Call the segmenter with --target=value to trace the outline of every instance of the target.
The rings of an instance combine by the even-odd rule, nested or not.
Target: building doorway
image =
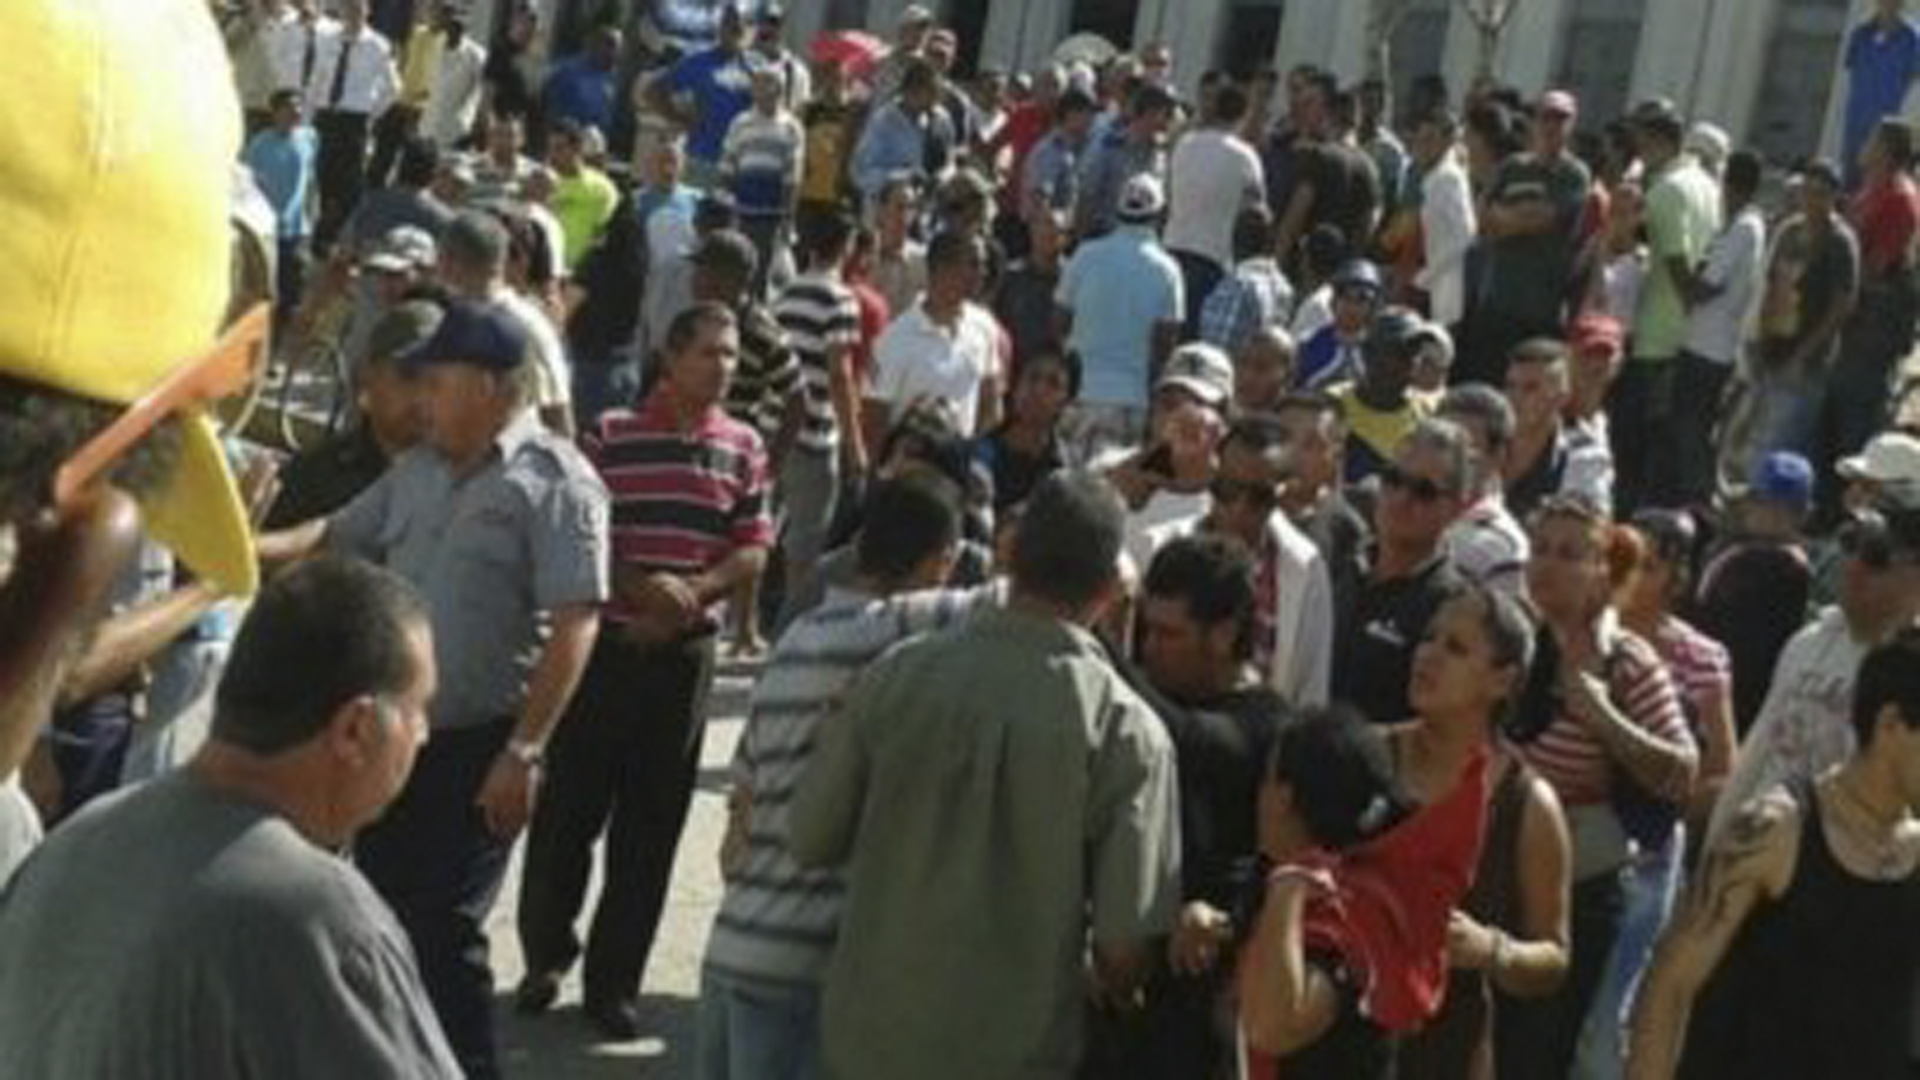
[[[1634,71],[1646,9],[1646,0],[1575,0],[1562,37],[1554,84],[1572,91],[1579,99],[1583,116],[1600,125],[1625,114],[1630,104],[1627,99]]]
[[[1784,0],[1778,11],[1750,133],[1750,143],[1774,163],[1789,164],[1818,153],[1842,42],[1847,29],[1849,6],[1845,0]]]

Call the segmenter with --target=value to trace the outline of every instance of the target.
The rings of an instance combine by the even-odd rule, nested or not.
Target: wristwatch
[[[505,748],[505,752],[523,765],[530,769],[537,768],[543,765],[545,750],[542,744],[530,740],[512,739]]]

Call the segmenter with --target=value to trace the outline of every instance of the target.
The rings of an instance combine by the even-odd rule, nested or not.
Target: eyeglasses
[[[1243,502],[1260,511],[1271,511],[1278,504],[1278,490],[1272,485],[1247,481],[1233,480],[1222,477],[1213,479],[1209,487],[1210,495],[1216,504],[1229,505]]]
[[[1838,531],[1837,540],[1844,554],[1859,561],[1862,565],[1877,572],[1883,572],[1897,565],[1914,565],[1920,562],[1920,555],[1903,544],[1886,518],[1878,512],[1868,511],[1856,516]]]
[[[260,303],[241,316],[205,354],[183,363],[77,451],[61,467],[54,480],[55,505],[65,505],[107,471],[140,439],[166,418],[189,407],[210,405],[245,389],[267,360],[271,308]]]
[[[1451,490],[1429,478],[1416,476],[1393,464],[1387,464],[1379,471],[1382,488],[1399,491],[1420,502],[1433,502],[1453,494]]]

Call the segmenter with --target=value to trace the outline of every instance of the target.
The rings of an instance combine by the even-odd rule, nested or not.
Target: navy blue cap
[[[1814,490],[1814,474],[1809,462],[1802,455],[1788,451],[1775,451],[1764,456],[1755,467],[1749,488],[1749,496],[1787,504],[1804,510],[1811,503]]]
[[[450,363],[464,363],[495,372],[511,372],[527,360],[530,343],[528,334],[520,322],[499,305],[460,300],[450,303],[433,335],[399,358],[403,363],[416,367]]]

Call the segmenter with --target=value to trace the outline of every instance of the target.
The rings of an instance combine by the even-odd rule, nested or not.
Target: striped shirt
[[[1606,803],[1610,797],[1613,763],[1606,750],[1583,721],[1561,706],[1556,695],[1553,719],[1538,736],[1520,748],[1526,763],[1550,783],[1566,807],[1579,807]],[[1664,663],[1649,644],[1637,636],[1619,630],[1615,635],[1609,666],[1610,699],[1630,723],[1666,742],[1691,745],[1692,741],[1675,689]]]
[[[725,409],[732,418],[755,428],[764,441],[770,441],[780,428],[790,399],[799,385],[800,369],[783,329],[764,306],[752,304],[739,313],[740,355],[726,394]]]
[[[1668,615],[1663,620],[1650,641],[1665,662],[1676,689],[1693,720],[1697,721],[1715,700],[1728,700],[1731,693],[1731,669],[1729,653],[1723,645],[1678,617]]]
[[[648,396],[638,412],[623,409],[609,412],[582,438],[582,446],[610,492],[612,556],[615,563],[686,575],[706,571],[742,547],[771,547],[773,532],[767,501],[768,462],[758,433],[714,408],[693,430],[681,432],[665,387]],[[616,600],[613,617],[621,614]]]
[[[1488,589],[1503,592],[1518,599],[1526,595],[1524,572],[1530,552],[1529,538],[1498,495],[1483,497],[1446,529],[1444,540],[1454,564],[1470,580]]]
[[[995,598],[993,589],[928,592],[884,599],[836,589],[822,606],[797,620],[781,637],[754,687],[747,722],[736,748],[733,770],[735,784],[751,795],[751,816],[745,861],[729,879],[710,933],[705,963],[735,977],[792,982],[821,981],[838,933],[846,884],[837,869],[805,870],[789,854],[789,804],[810,759],[819,724],[834,715],[862,672],[893,646],[915,634],[943,628]]]
[[[770,117],[751,109],[734,118],[723,143],[721,167],[742,214],[752,216],[778,216],[784,214],[790,199],[796,195],[802,174],[805,134],[797,118],[784,111]]]
[[[860,309],[855,296],[837,277],[815,273],[806,274],[789,284],[775,304],[774,313],[800,363],[803,413],[796,441],[799,446],[822,452],[836,449],[840,434],[833,404],[829,360],[834,350],[856,348],[860,339]]]

